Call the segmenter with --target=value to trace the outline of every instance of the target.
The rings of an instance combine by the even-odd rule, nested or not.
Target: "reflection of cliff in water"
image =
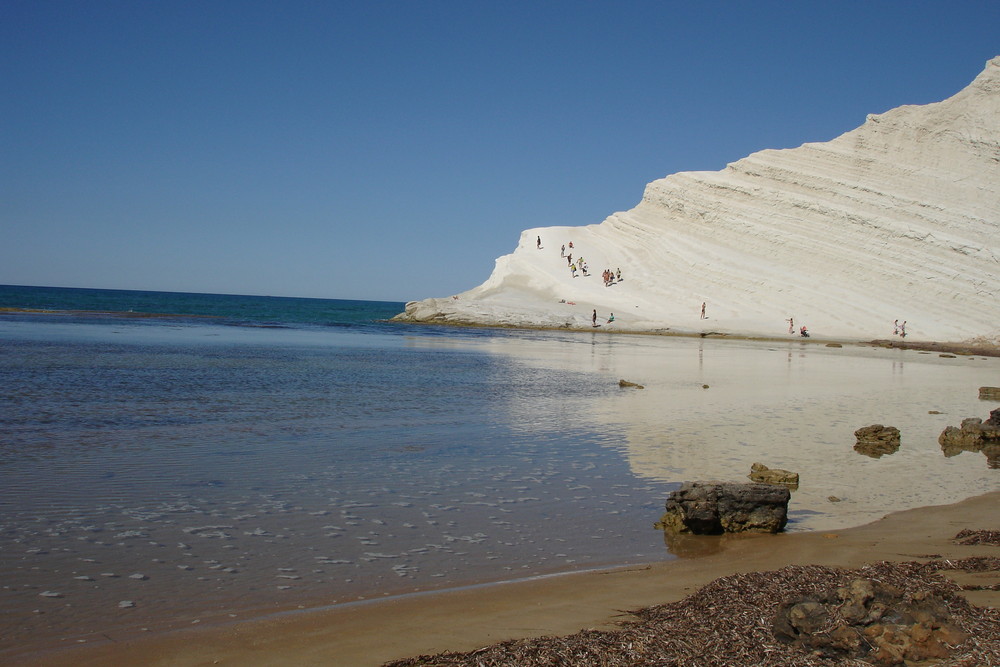
[[[860,524],[899,509],[951,502],[995,488],[996,455],[987,467],[970,460],[947,460],[937,445],[937,438],[950,415],[966,413],[978,404],[976,389],[985,377],[996,372],[996,359],[961,366],[907,352],[844,347],[834,350],[794,344],[786,348],[752,343],[700,341],[697,347],[689,345],[634,359],[613,359],[609,365],[617,376],[644,385],[645,389],[617,389],[610,400],[593,405],[595,422],[623,427],[625,438],[620,447],[636,476],[676,483],[695,480],[746,481],[754,461],[799,473],[801,481],[788,509],[806,511],[796,528],[826,528]],[[854,432],[861,426],[878,422],[898,424],[906,434],[906,446],[857,455]],[[844,502],[831,503],[830,496],[840,497]]]

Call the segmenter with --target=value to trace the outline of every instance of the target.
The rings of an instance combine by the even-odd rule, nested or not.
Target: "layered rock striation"
[[[919,106],[904,106],[869,117],[862,126],[825,143],[808,143],[793,149],[760,151],[715,172],[681,172],[650,183],[637,207],[590,226],[536,228],[523,231],[517,250],[496,260],[493,273],[484,284],[456,296],[409,303],[399,320],[439,323],[592,328],[592,310],[597,309],[601,329],[780,336],[797,335],[802,324],[817,338],[872,339],[893,334],[895,320],[913,340],[1000,342],[1000,60],[997,56],[969,86],[945,101]],[[583,256],[591,275],[573,277],[559,248],[572,240],[574,259]],[[621,271],[622,280],[606,287],[600,275],[605,268]]]

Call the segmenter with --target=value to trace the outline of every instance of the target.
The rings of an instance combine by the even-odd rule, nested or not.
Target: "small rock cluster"
[[[858,578],[846,585],[819,595],[790,600],[781,605],[775,618],[774,633],[779,640],[794,643],[819,656],[836,659],[850,658],[861,659],[876,665],[895,665],[949,657],[953,647],[966,641],[969,635],[951,623],[952,614],[945,599],[940,595],[927,591],[905,594],[899,589],[872,579]]]

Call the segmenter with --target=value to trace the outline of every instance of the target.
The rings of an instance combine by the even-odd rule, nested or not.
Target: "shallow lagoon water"
[[[389,326],[373,331],[233,327],[205,323],[84,320],[40,317],[0,320],[0,371],[3,381],[0,447],[0,555],[2,651],[110,638],[268,612],[596,567],[672,559],[661,534],[652,529],[668,493],[685,479],[744,479],[753,461],[800,472],[803,484],[792,496],[790,530],[826,530],[867,522],[895,509],[948,502],[997,488],[997,473],[980,453],[944,457],[935,439],[944,427],[997,407],[977,399],[978,386],[1000,383],[998,359],[946,358],[909,351],[812,345],[797,341],[770,343],[552,332],[494,332]],[[901,451],[876,460],[853,451],[853,430],[872,423],[896,424],[904,434]],[[645,389],[620,389],[619,377],[643,384]]]

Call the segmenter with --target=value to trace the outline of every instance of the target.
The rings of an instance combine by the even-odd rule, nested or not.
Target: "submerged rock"
[[[880,424],[875,424],[855,430],[856,442],[854,446],[855,451],[874,458],[879,458],[884,455],[896,453],[900,446],[900,433],[898,428],[891,426],[884,426]]]
[[[797,490],[799,483],[799,474],[782,469],[770,468],[761,463],[754,463],[751,467],[751,471],[748,477],[753,481],[759,483],[785,486],[792,490]]]
[[[983,386],[979,388],[979,400],[991,400],[1000,401],[1000,387]]]

